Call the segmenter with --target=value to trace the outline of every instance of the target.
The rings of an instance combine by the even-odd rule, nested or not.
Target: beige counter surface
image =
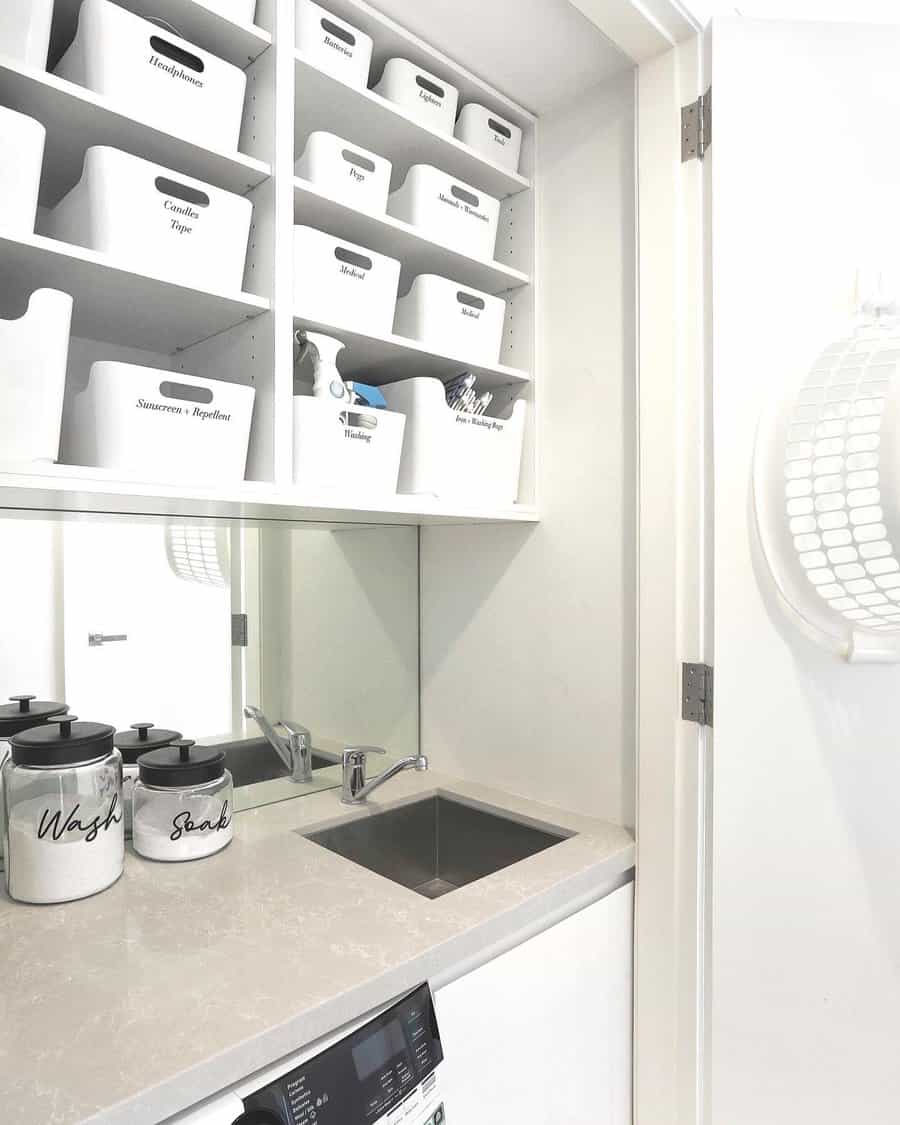
[[[4,1125],[152,1125],[314,1040],[387,1000],[583,906],[634,865],[634,840],[624,829],[432,773],[403,773],[379,790],[364,809],[343,807],[336,789],[236,815],[234,842],[223,852],[202,861],[174,864],[148,862],[128,852],[124,875],[113,888],[92,898],[59,906],[30,907],[0,897],[0,1116]],[[365,816],[437,792],[577,833],[549,849],[433,901],[336,856],[300,835],[344,818]]]

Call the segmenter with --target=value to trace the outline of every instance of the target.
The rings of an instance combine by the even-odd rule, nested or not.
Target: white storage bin
[[[437,131],[452,135],[455,121],[458,102],[458,92],[457,88],[403,58],[392,58],[386,62],[382,78],[374,88],[375,92],[400,106],[411,116]]]
[[[305,226],[295,226],[294,231],[294,308],[297,315],[371,335],[384,336],[391,334],[401,269],[400,261]]]
[[[58,458],[73,300],[68,294],[51,289],[39,289],[31,294],[25,314],[16,320],[0,320],[0,462],[54,461]]]
[[[296,15],[296,47],[303,57],[314,66],[347,84],[362,89],[367,88],[373,43],[370,37],[311,0],[297,0]]]
[[[82,0],[75,38],[54,70],[58,76],[80,84],[104,96],[123,112],[174,134],[189,138],[206,147],[234,151],[238,144],[247,78],[242,70],[107,0]]]
[[[477,103],[468,103],[461,108],[455,129],[455,137],[489,159],[514,172],[518,172],[522,139],[522,129],[485,107]]]
[[[415,278],[408,294],[398,300],[395,318],[395,330],[397,334],[420,341],[436,351],[474,364],[495,365],[499,360],[507,304],[502,298],[483,293],[437,275],[423,274]]]
[[[244,479],[255,391],[252,387],[124,363],[103,361],[92,364],[87,388],[74,396],[65,414],[64,450],[67,462],[112,470],[141,480],[222,483]]]
[[[522,399],[514,402],[502,418],[470,415],[450,409],[446,404],[444,385],[438,379],[421,377],[390,384],[382,388],[389,409],[407,414],[398,486],[398,492],[430,495],[482,504],[512,504],[517,500],[525,417],[527,405]]]
[[[54,0],[0,0],[0,54],[4,55],[41,70],[46,68],[53,12]]]
[[[143,271],[158,273],[184,284],[197,284],[219,291],[241,291],[253,205],[248,199],[206,184],[156,164],[106,146],[93,146],[86,151],[82,178],[46,217],[45,230],[51,237],[86,246],[109,255],[119,263]]]
[[[499,221],[500,201],[428,164],[417,164],[410,167],[402,186],[391,194],[388,203],[388,214],[418,227],[436,241],[479,259],[493,260]]]
[[[296,175],[319,187],[326,194],[366,213],[384,214],[387,204],[392,166],[390,161],[328,132],[316,130],[309,135],[303,153],[295,166]]]
[[[32,234],[34,230],[46,134],[45,127],[35,119],[0,105],[0,148],[3,170],[0,176],[0,231],[16,234]]]
[[[404,414],[382,409],[373,409],[296,395],[293,400],[294,430],[294,481],[312,492],[321,489],[355,495],[396,495],[405,420]]]

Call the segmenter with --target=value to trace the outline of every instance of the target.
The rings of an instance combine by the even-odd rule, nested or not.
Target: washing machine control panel
[[[429,987],[426,983],[387,1010],[328,1049],[244,1099],[245,1112],[239,1120],[240,1125],[374,1125],[443,1125],[444,1114],[439,1092],[437,1070],[444,1057]]]

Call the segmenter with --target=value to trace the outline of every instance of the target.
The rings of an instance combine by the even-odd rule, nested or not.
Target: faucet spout
[[[409,769],[424,771],[428,769],[428,758],[424,755],[420,754],[401,759],[370,781],[366,782],[366,761],[368,753],[386,753],[381,747],[356,747],[345,749],[343,755],[343,768],[342,803],[353,805],[363,803],[370,794],[399,773]]]
[[[279,756],[295,782],[312,782],[312,743],[310,731],[302,725],[281,719],[278,724],[287,732],[287,738],[281,736],[263,712],[255,706],[247,705],[243,708],[245,716],[255,721],[266,739]]]

